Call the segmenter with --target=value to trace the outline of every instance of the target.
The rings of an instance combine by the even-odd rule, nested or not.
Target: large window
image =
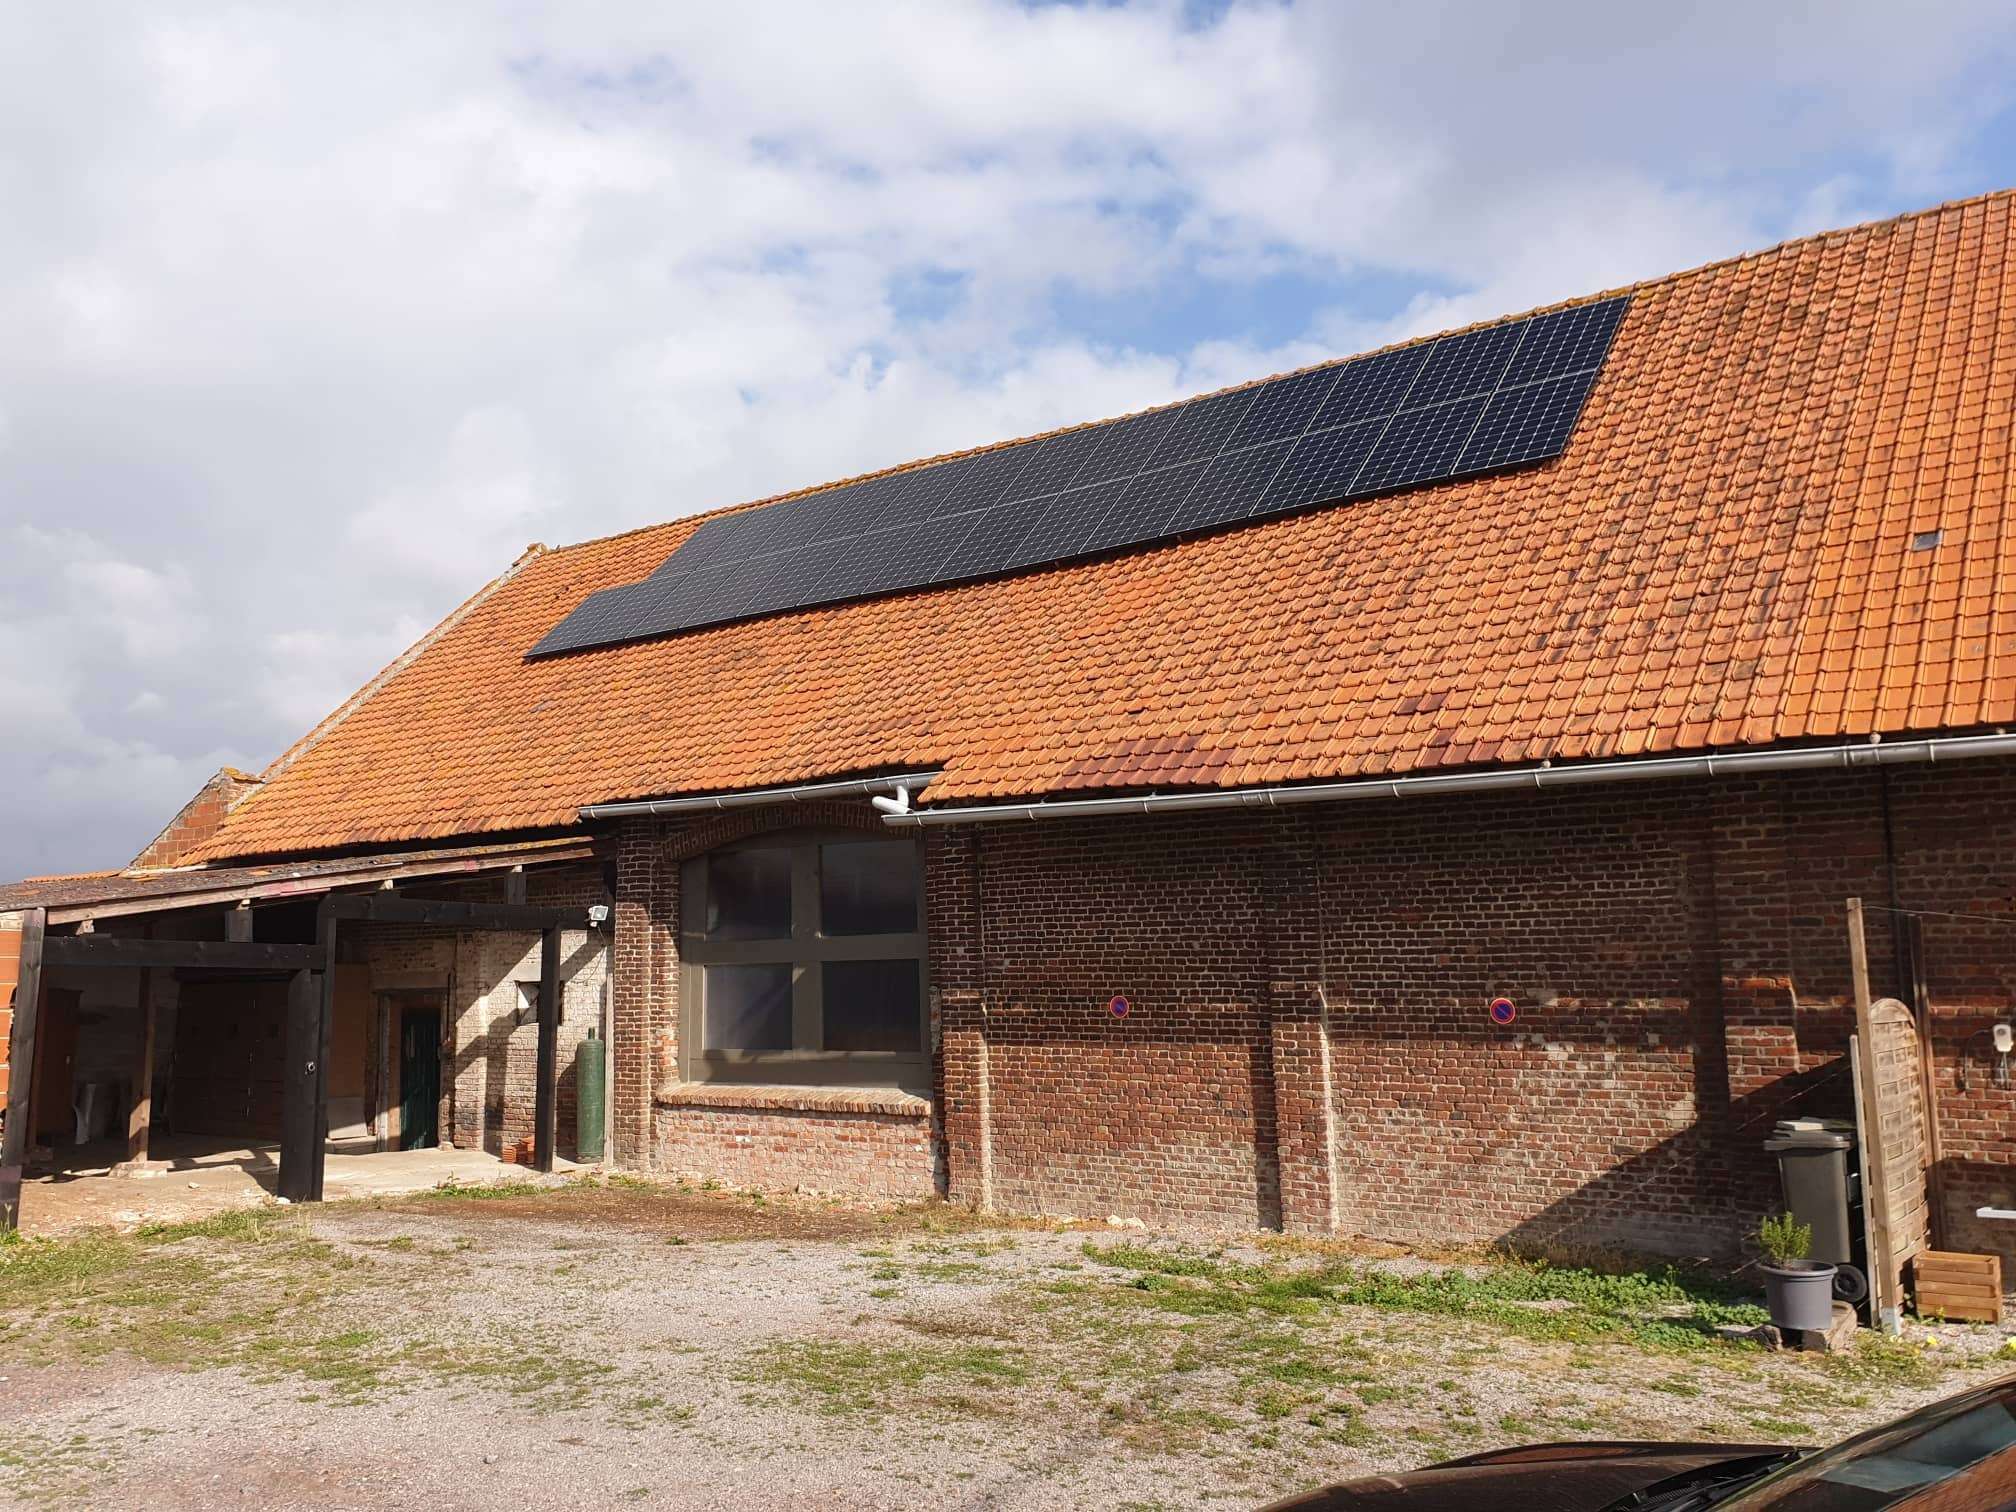
[[[927,1087],[929,1080],[925,987],[926,958],[919,847],[910,839],[865,838],[856,834],[796,831],[753,838],[684,862],[681,881],[681,1071],[687,1080]]]

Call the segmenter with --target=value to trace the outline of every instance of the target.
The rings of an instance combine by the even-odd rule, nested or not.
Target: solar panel
[[[1292,439],[1302,434],[1338,379],[1337,368],[1315,370],[1270,383],[1261,388],[1230,441],[1227,450],[1235,450],[1283,438]]]
[[[1255,500],[1264,497],[1266,488],[1293,443],[1288,440],[1279,440],[1264,446],[1222,454],[1208,465],[1196,483],[1163,526],[1161,533],[1175,535],[1208,528],[1248,517]]]
[[[1344,365],[1329,396],[1314,421],[1310,429],[1321,430],[1391,413],[1400,406],[1426,355],[1426,348],[1418,346],[1379,353]]]
[[[1210,459],[1221,450],[1255,398],[1257,391],[1249,389],[1218,394],[1192,401],[1183,407],[1156,450],[1150,465],[1159,468],[1199,459]]]
[[[591,594],[528,654],[560,654],[758,615],[994,575],[1372,494],[1548,460],[1564,451],[1630,301],[1617,297],[1401,347],[1146,413],[710,518],[643,581]]]
[[[1589,386],[1582,376],[1557,378],[1501,391],[1492,398],[1459,461],[1458,471],[1466,473],[1490,470],[1555,456],[1563,449],[1582,408]]]
[[[973,514],[969,527],[938,561],[932,572],[932,581],[954,580],[987,575],[1003,570],[1015,561],[1014,549],[1031,525],[1031,511],[1012,501]]]
[[[1362,466],[1387,426],[1387,419],[1379,418],[1308,435],[1294,444],[1255,512],[1279,512],[1348,496]]]
[[[1494,390],[1521,338],[1524,324],[1472,330],[1435,342],[1401,405],[1409,409]]]
[[[1131,477],[1147,468],[1152,454],[1164,434],[1182,412],[1183,407],[1174,407],[1136,416],[1098,427],[1104,438],[1102,445],[1081,469],[1076,480],[1078,486]]]
[[[1453,469],[1488,400],[1480,396],[1398,413],[1390,422],[1351,488],[1354,494],[1404,487],[1453,474]]]
[[[1098,524],[1133,481],[1124,477],[1065,492],[1043,501],[1027,535],[1017,548],[1023,563],[1034,565],[1081,555]]]
[[[1525,322],[1525,334],[1511,364],[1500,383],[1509,386],[1600,367],[1628,300],[1614,299],[1553,312]]]
[[[1152,540],[1164,533],[1163,526],[1180,506],[1208,464],[1200,458],[1177,467],[1137,475],[1095,525],[1080,546],[1081,553],[1091,553]]]
[[[1089,428],[1052,437],[1040,443],[1040,449],[1019,472],[1006,497],[1010,499],[1032,498],[1061,492],[1069,486],[1085,461],[1104,438],[1098,428]]]

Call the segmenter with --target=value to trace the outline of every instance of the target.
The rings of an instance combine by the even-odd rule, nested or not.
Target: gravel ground
[[[586,1186],[496,1199],[422,1199],[225,1219],[194,1231],[21,1248],[25,1266],[0,1273],[0,1500],[116,1507],[538,1508],[634,1503],[660,1507],[1247,1507],[1288,1489],[1505,1443],[1560,1437],[1709,1437],[1748,1442],[1823,1441],[1987,1376],[2001,1329],[1949,1327],[1826,1361],[1664,1333],[1590,1333],[1569,1300],[1483,1301],[1472,1314],[1308,1298],[1286,1283],[1341,1252],[1260,1242],[1210,1248],[1137,1231],[985,1226],[950,1209],[875,1210],[748,1194]],[[1358,1271],[1417,1281],[1449,1267],[1357,1255]],[[1488,1284],[1497,1266],[1459,1270]]]

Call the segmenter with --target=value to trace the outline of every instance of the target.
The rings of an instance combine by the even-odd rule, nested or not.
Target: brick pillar
[[[981,920],[981,835],[977,827],[927,828],[925,858],[935,1061],[934,1095],[941,1191],[948,1198],[989,1212],[993,1205],[990,1089],[982,963],[985,936]]]
[[[620,1166],[640,1167],[649,1163],[653,1104],[661,1047],[670,1030],[671,923],[676,906],[659,823],[647,820],[627,821],[616,835],[611,1044],[610,1048],[611,1160]]]
[[[1324,984],[1320,850],[1311,816],[1297,811],[1275,817],[1260,874],[1265,925],[1274,1139],[1278,1170],[1281,1227],[1290,1234],[1335,1233],[1338,1223],[1329,1020]]]

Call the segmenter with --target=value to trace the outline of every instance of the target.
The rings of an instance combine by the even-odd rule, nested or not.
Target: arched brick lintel
[[[841,828],[881,834],[892,833],[867,801],[830,800],[771,805],[720,812],[689,822],[665,840],[664,859],[675,864],[727,844],[762,833],[801,828]]]

